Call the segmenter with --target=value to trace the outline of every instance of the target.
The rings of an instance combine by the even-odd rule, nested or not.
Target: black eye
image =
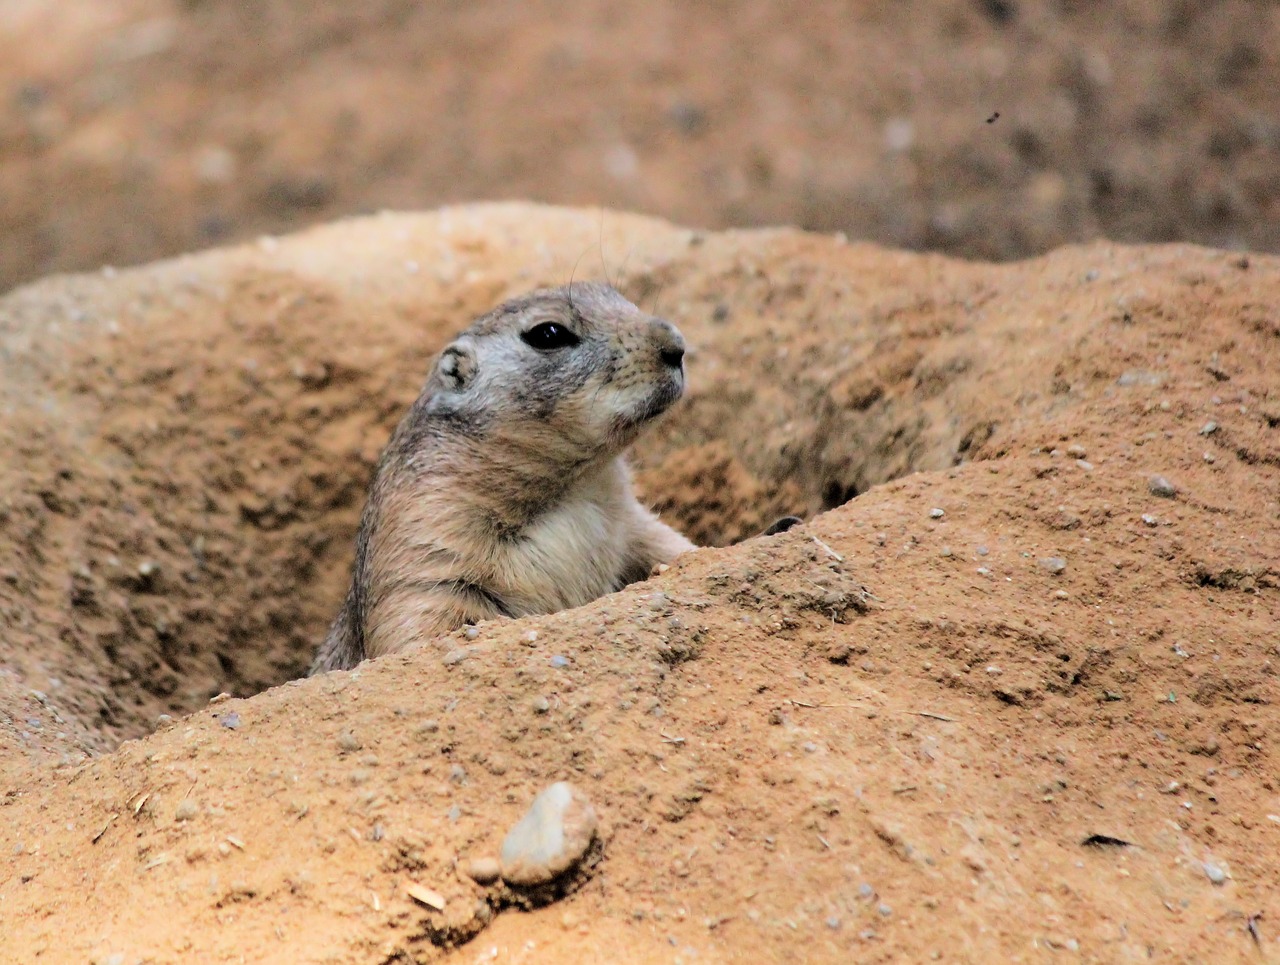
[[[561,324],[548,322],[536,326],[521,334],[522,340],[528,345],[540,351],[546,351],[575,346],[580,343],[580,338],[570,329],[566,326]]]

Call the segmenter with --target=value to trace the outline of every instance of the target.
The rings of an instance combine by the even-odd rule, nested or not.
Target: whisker
[[[605,213],[603,205],[600,208],[600,213],[598,235],[598,247],[599,257],[603,274],[606,282],[612,287],[616,287],[613,281],[609,276],[606,260],[603,249],[603,229]]]

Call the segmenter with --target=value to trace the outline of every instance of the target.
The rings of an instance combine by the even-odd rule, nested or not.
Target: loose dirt
[[[1243,960],[1274,957],[1280,933],[1276,712],[1280,606],[1280,259],[1191,248],[1090,245],[1003,267],[899,253],[792,230],[709,234],[615,213],[502,205],[365,219],[132,271],[50,279],[0,299],[0,667],[0,960],[18,962],[760,961]],[[379,447],[446,337],[508,293],[606,271],[630,297],[676,321],[689,339],[690,395],[635,453],[644,492],[706,545],[659,577],[581,609],[424,642],[417,652],[294,683],[342,596],[361,496]],[[571,895],[540,909],[464,875],[472,859],[490,859],[538,791],[563,778],[584,789],[600,816],[603,850]],[[782,536],[740,541],[785,510],[809,520]],[[410,898],[408,887],[444,898],[439,912]]]

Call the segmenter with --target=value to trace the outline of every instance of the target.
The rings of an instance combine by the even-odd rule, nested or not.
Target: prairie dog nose
[[[685,350],[685,344],[681,333],[671,324],[662,320],[655,320],[653,324],[653,335],[661,360],[668,366],[672,368],[681,368]]]

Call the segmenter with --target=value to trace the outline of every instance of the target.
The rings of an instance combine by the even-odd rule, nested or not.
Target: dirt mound
[[[0,760],[6,792],[0,814],[3,961],[392,961],[457,956],[503,960],[1020,960],[1072,949],[1088,960],[1247,958],[1277,942],[1276,682],[1280,609],[1280,260],[1180,247],[1087,246],[1004,267],[896,253],[794,231],[702,234],[631,216],[503,204],[373,218],[117,274],[46,280],[0,301],[0,613]],[[643,491],[668,517],[707,544],[659,578],[574,611],[425,642],[419,652],[260,692],[300,673],[342,594],[362,492],[379,446],[445,337],[509,292],[600,274],[601,259],[623,291],[678,323],[690,341],[690,395],[635,454]],[[527,914],[516,895],[470,882],[459,862],[492,856],[535,794],[561,778],[584,789],[602,820],[603,855],[570,897]],[[811,518],[789,534],[732,545],[784,510]],[[405,895],[411,881],[441,893],[441,912]]]
[[[731,6],[660,0],[473,0],[468,4],[362,0],[8,0],[0,48],[0,289],[55,271],[132,263],[347,215],[502,197],[636,210],[710,228],[784,223],[969,257],[1014,258],[1097,237],[1146,242],[1177,240],[1280,251],[1280,13],[1273,0],[1085,3],[1080,0],[931,0],[909,4],[867,0],[809,4],[738,0]]]

